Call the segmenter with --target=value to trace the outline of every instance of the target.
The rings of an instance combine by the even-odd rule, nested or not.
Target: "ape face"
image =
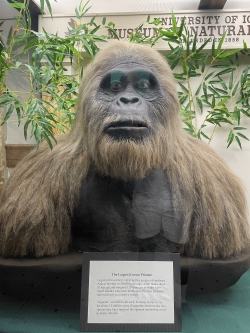
[[[102,71],[94,75],[98,76],[99,83],[95,95],[88,98],[85,106],[88,111],[86,117],[87,129],[87,138],[89,153],[98,173],[115,178],[126,180],[131,180],[143,178],[150,170],[162,169],[163,159],[166,149],[166,124],[167,98],[160,86],[156,71],[146,65],[144,61],[135,60],[131,54],[129,54],[117,59],[113,59],[106,63]]]
[[[106,116],[109,120],[105,124],[103,135],[107,135],[112,139],[118,141],[126,140],[131,140],[138,143],[142,142],[154,133],[154,128],[157,124],[158,119],[153,111],[153,103],[158,99],[163,99],[162,93],[159,86],[157,79],[153,72],[148,68],[139,64],[132,64],[124,63],[111,69],[106,73],[101,81],[98,93],[98,99],[102,101],[107,105]]]

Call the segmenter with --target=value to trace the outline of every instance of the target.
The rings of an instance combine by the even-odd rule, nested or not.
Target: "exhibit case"
[[[249,150],[249,139],[244,135],[250,116],[249,86],[250,68],[247,63],[240,64],[241,55],[249,60],[247,43],[250,35],[249,16],[244,10],[216,12],[163,13],[154,11],[152,20],[145,13],[119,14],[109,13],[107,19],[112,21],[106,25],[106,18],[85,16],[86,9],[81,3],[74,17],[40,17],[38,39],[44,46],[27,43],[26,47],[34,46],[32,59],[34,66],[13,61],[12,66],[28,69],[31,90],[35,82],[38,89],[29,101],[32,112],[24,126],[25,138],[29,124],[39,146],[23,158],[11,174],[4,187],[0,207],[0,333],[78,332],[152,332],[221,333],[248,332],[250,325],[250,231],[248,208],[249,194],[245,187],[249,187],[248,163],[239,163],[243,138]],[[74,122],[68,132],[54,138],[52,122],[58,123],[44,104],[57,110],[75,106]],[[21,120],[21,103],[4,85],[0,92],[0,105],[8,105],[4,123],[16,107],[18,120]],[[220,138],[227,131],[226,146],[233,150],[221,153],[221,140],[214,134],[218,132]],[[50,91],[52,98],[37,100],[35,96]],[[2,64],[4,76],[10,68],[8,56]],[[9,32],[11,51],[18,31]],[[95,34],[102,24],[106,30],[106,38]],[[14,2],[12,6],[22,10],[28,5]],[[86,61],[82,59],[87,53],[93,59]],[[58,80],[57,65],[63,74]],[[55,108],[53,98],[59,98]],[[82,82],[78,85],[75,73]],[[69,118],[74,116],[66,110]],[[245,153],[246,162],[250,155]]]

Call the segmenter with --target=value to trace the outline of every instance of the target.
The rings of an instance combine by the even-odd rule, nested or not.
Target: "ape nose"
[[[124,104],[127,104],[132,103],[130,104],[138,103],[140,101],[138,97],[134,96],[128,97],[124,97],[124,96],[120,98],[119,101],[120,102]]]

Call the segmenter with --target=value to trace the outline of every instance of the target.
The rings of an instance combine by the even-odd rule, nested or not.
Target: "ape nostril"
[[[125,97],[121,97],[120,99],[120,103],[121,102],[125,104],[131,103],[135,103],[139,102],[139,98],[137,97],[129,97],[131,98]]]

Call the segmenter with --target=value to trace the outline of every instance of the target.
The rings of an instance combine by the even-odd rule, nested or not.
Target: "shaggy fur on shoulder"
[[[67,251],[71,238],[71,217],[78,203],[81,183],[93,168],[101,174],[126,180],[141,179],[152,169],[164,170],[169,180],[172,192],[175,211],[181,206],[185,217],[183,236],[187,241],[182,248],[183,253],[192,256],[199,256],[207,258],[225,257],[242,252],[249,242],[249,228],[245,195],[241,182],[211,148],[187,134],[182,128],[179,116],[179,106],[175,84],[171,71],[164,58],[156,51],[146,46],[121,42],[108,43],[103,50],[98,53],[93,62],[86,69],[79,95],[77,116],[71,132],[58,138],[58,144],[51,150],[44,144],[24,158],[12,174],[5,187],[0,212],[0,253],[4,256],[21,256],[32,255],[38,257],[63,253]],[[149,64],[156,76],[164,92],[165,100],[164,105],[157,105],[154,111],[160,120],[156,131],[157,135],[139,146],[134,141],[114,142],[103,137],[102,133],[105,123],[103,106],[97,97],[99,84],[106,69],[122,60],[130,58],[137,62]]]

